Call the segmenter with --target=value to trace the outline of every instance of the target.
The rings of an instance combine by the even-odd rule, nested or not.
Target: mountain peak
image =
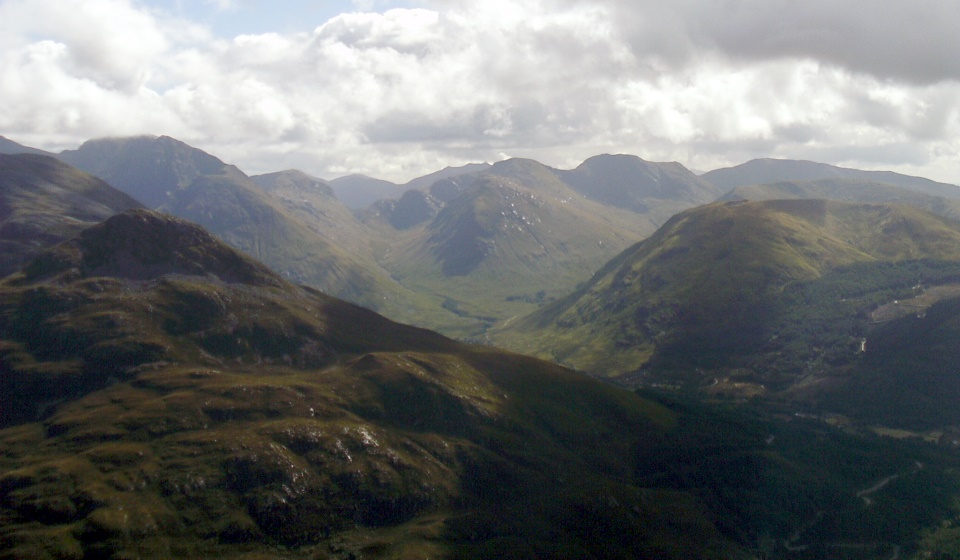
[[[84,231],[77,237],[42,254],[25,268],[25,272],[30,279],[71,270],[84,277],[107,276],[136,280],[146,280],[169,274],[214,277],[226,283],[240,283],[261,286],[280,286],[284,282],[265,266],[232,249],[201,227],[185,220],[143,209],[135,209],[117,215]]]

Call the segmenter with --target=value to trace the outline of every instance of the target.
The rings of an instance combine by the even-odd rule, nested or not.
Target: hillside
[[[598,375],[636,383],[664,383],[741,394],[776,394],[838,374],[859,358],[858,350],[868,324],[867,311],[912,289],[956,282],[960,271],[960,224],[912,207],[840,203],[817,200],[717,203],[681,213],[648,239],[628,249],[605,266],[582,289],[526,317],[512,322],[493,336],[498,343],[566,363]]]
[[[47,156],[24,153],[15,155],[0,154],[0,278],[9,274],[44,248],[73,237],[86,228],[124,210],[138,207],[139,203],[100,180]]]
[[[888,171],[867,171],[840,167],[816,162],[797,160],[763,159],[755,159],[734,167],[715,170],[703,174],[701,178],[723,191],[727,191],[741,186],[760,185],[784,182],[802,182],[829,179],[843,179],[871,183],[882,183],[904,188],[927,195],[955,199],[960,198],[960,186],[936,182],[925,178],[904,175]]]
[[[143,210],[119,215],[44,253],[21,273],[0,282],[0,389],[9,397],[0,428],[0,557],[381,558],[755,558],[759,554],[788,558],[820,557],[836,543],[857,543],[881,557],[912,548],[921,530],[955,514],[956,458],[931,445],[850,436],[823,424],[778,421],[756,411],[716,408],[656,395],[630,393],[546,362],[490,348],[463,345],[428,331],[400,325],[354,305],[293,285],[189,222]],[[863,492],[889,477],[897,479],[869,492],[873,506],[863,508]],[[904,516],[904,504],[924,502],[923,511]]]

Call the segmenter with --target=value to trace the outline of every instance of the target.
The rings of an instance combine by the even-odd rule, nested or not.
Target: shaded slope
[[[641,370],[649,381],[695,385],[726,377],[739,368],[746,375],[749,386],[762,391],[789,388],[811,371],[827,372],[829,368],[817,370],[823,359],[838,358],[837,366],[855,359],[864,309],[907,283],[951,281],[960,258],[960,225],[909,206],[858,205],[814,200],[718,203],[679,214],[647,240],[630,248],[600,270],[584,288],[528,317],[513,322],[493,339],[508,346],[555,359],[603,376],[625,375]],[[883,263],[906,263],[902,275]]]
[[[0,441],[0,557],[379,558],[755,558],[760,555],[788,558],[826,557],[836,543],[853,543],[884,558],[908,549],[922,527],[932,527],[955,515],[957,457],[923,444],[856,438],[822,424],[776,421],[756,411],[715,408],[654,394],[641,397],[538,360],[489,348],[463,345],[422,329],[399,325],[364,309],[288,283],[191,223],[149,212],[134,211],[112,218],[38,258],[25,272],[0,281],[0,386],[6,397]],[[891,478],[866,509],[858,492]]]
[[[821,163],[807,161],[768,159],[756,159],[734,167],[715,170],[705,173],[702,178],[724,191],[742,186],[759,185],[782,182],[813,181],[827,179],[842,179],[895,185],[928,195],[955,199],[960,197],[960,187],[953,185],[936,182],[925,178],[909,176],[887,171],[866,171],[839,167]]]
[[[0,154],[0,277],[8,275],[44,248],[77,235],[82,230],[119,212],[140,206],[138,202],[100,180],[47,156],[30,154],[8,155]]]
[[[960,300],[955,297],[931,303],[914,298],[898,300],[896,306],[903,308],[903,312],[893,319],[878,321],[864,337],[862,358],[854,364],[848,376],[820,397],[822,405],[875,424],[901,426],[917,430],[928,430],[960,425],[960,393],[957,382],[957,372],[960,367],[960,355],[956,342],[960,333]],[[952,427],[945,436],[945,440],[955,440],[958,434]],[[953,280],[960,282],[960,273]]]

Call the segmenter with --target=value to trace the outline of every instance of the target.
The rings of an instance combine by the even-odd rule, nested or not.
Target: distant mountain
[[[566,293],[619,251],[656,229],[649,218],[624,209],[610,207],[585,198],[558,178],[554,170],[531,160],[509,160],[494,165],[489,171],[477,177],[470,187],[442,206],[433,218],[396,236],[390,250],[380,261],[403,285],[420,292],[441,295],[447,308],[462,316],[475,318],[481,331],[486,324],[530,310],[550,298]],[[430,215],[425,207],[417,221]]]
[[[464,175],[452,175],[433,183],[427,191],[407,191],[400,200],[382,200],[361,213],[363,223],[382,232],[388,249],[378,253],[378,261],[402,284],[417,292],[443,297],[443,306],[466,319],[477,321],[475,330],[450,332],[454,335],[482,338],[485,329],[494,322],[525,313],[569,291],[626,246],[647,236],[676,212],[715,198],[719,191],[678,164],[649,163],[633,156],[599,156],[585,162],[575,170],[561,171],[527,159],[506,160]]]
[[[31,147],[25,146],[1,136],[0,137],[0,154],[18,154],[25,153],[48,156],[54,156],[55,154]]]
[[[381,199],[395,199],[400,197],[406,189],[404,187],[388,181],[373,178],[358,174],[353,174],[328,181],[338,199],[349,208],[355,210],[361,210]]]
[[[490,348],[460,344],[431,332],[392,322],[365,309],[288,282],[192,223],[138,209],[117,216],[38,256],[24,271],[0,282],[0,506],[0,549],[5,557],[342,558],[580,558],[745,559],[809,548],[822,557],[835,543],[856,544],[884,558],[912,548],[923,528],[941,528],[960,492],[955,451],[882,438],[862,438],[800,419],[776,420],[755,410],[745,414],[655,394],[633,394],[546,362]]]
[[[167,136],[142,136],[133,137],[90,140],[81,145],[77,150],[64,151],[58,156],[61,160],[101,178],[113,186],[125,192],[150,208],[157,208],[165,203],[177,192],[202,175],[222,175],[236,179],[242,179],[246,176],[236,168],[228,165],[213,156]]]
[[[559,177],[587,197],[612,206],[629,209],[639,213],[648,212],[657,201],[680,201],[690,206],[713,201],[721,192],[716,186],[698,177],[679,163],[652,163],[630,155],[602,155],[589,158],[574,170],[560,172]]]
[[[717,201],[746,200],[810,199],[825,199],[852,202],[906,204],[930,211],[936,214],[956,220],[960,220],[960,200],[930,195],[890,184],[848,179],[823,179],[811,181],[794,181],[737,187],[720,197]]]
[[[705,173],[701,177],[723,191],[727,191],[737,187],[785,182],[814,181],[828,179],[843,179],[873,183],[884,183],[909,189],[923,194],[954,199],[960,198],[960,186],[936,182],[925,178],[909,176],[887,171],[865,171],[834,166],[826,164],[807,161],[770,159],[756,159],[734,167],[715,170]]]
[[[439,171],[420,177],[414,179],[402,186],[405,190],[412,190],[429,191],[434,184],[443,180],[454,179],[466,177],[474,177],[490,169],[491,165],[487,163],[473,163],[455,167],[447,167]]]
[[[0,277],[10,274],[43,249],[77,235],[80,231],[117,213],[141,206],[138,202],[100,180],[51,157],[29,153],[14,155],[0,154]]]
[[[253,176],[249,178],[259,186],[271,192],[282,192],[287,198],[292,197],[294,193],[299,194],[313,194],[327,200],[336,199],[336,195],[331,186],[325,181],[297,170],[286,170],[277,172]]]
[[[909,206],[853,204],[815,200],[782,200],[778,201],[718,203],[686,211],[673,218],[654,235],[615,257],[578,291],[526,317],[513,321],[492,338],[500,344],[566,363],[601,376],[620,377],[623,381],[680,385],[710,391],[817,397],[825,380],[841,374],[860,358],[860,341],[868,336],[870,310],[928,287],[960,282],[960,224]]]
[[[337,198],[332,188],[327,182],[295,170],[289,170],[251,177],[252,181],[267,193],[310,230],[320,235],[340,248],[349,252],[353,258],[369,257],[369,248],[371,232],[360,223],[352,211]]]
[[[335,179],[330,182],[338,198],[348,207],[354,210],[364,210],[379,200],[398,200],[408,191],[416,191],[429,192],[434,184],[438,182],[452,182],[456,184],[460,184],[488,169],[491,165],[485,164],[469,164],[458,167],[448,167],[436,172],[414,179],[403,185],[399,185],[391,182],[356,174]],[[389,213],[391,209],[385,207],[378,211]],[[405,223],[405,218],[397,218],[400,222]]]

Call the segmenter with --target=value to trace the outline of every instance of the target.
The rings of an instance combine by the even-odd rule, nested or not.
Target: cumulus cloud
[[[959,183],[960,133],[960,40],[949,26],[954,1],[910,3],[881,0],[865,14],[850,3],[753,0],[656,2],[651,0],[422,1],[419,7],[342,14],[303,32],[216,37],[202,27],[125,0],[0,0],[0,133],[21,141],[41,140],[41,148],[97,136],[140,133],[171,134],[255,173],[295,166],[324,177],[357,171],[400,181],[448,165],[513,156],[533,157],[551,165],[568,166],[601,152],[626,152],[657,160],[678,160],[701,169],[739,163],[751,157],[804,157],[833,163],[895,168]],[[359,7],[382,10],[395,2],[354,2]],[[77,9],[61,16],[67,3]]]

